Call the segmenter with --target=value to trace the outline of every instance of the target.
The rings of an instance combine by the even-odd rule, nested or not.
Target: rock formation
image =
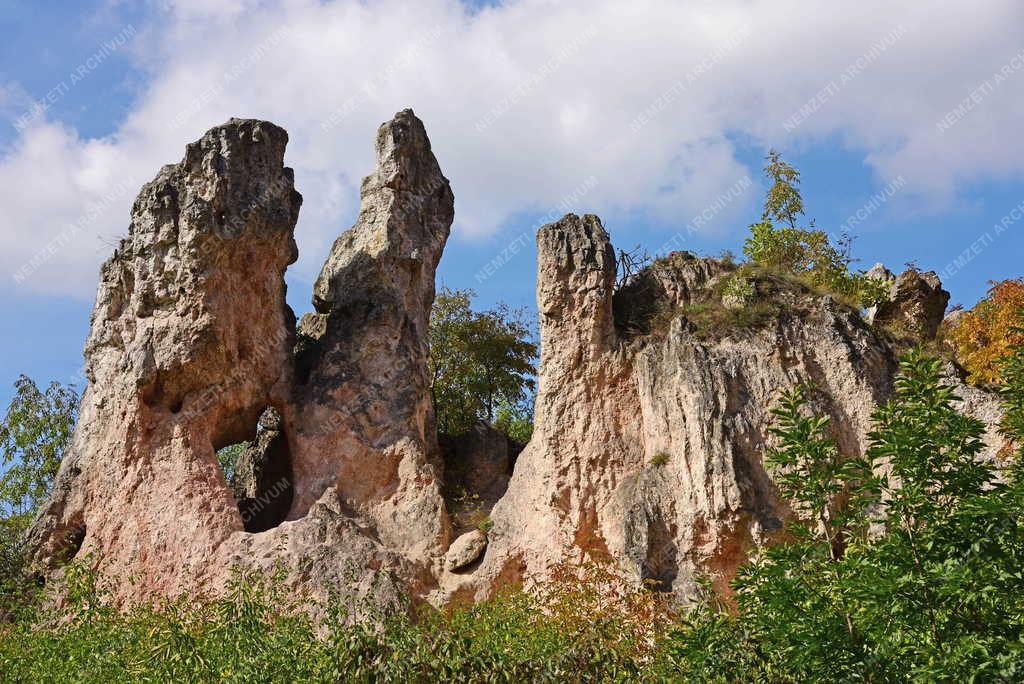
[[[716,573],[722,588],[754,544],[769,540],[789,513],[761,463],[774,400],[781,389],[811,382],[813,409],[830,414],[840,447],[849,454],[863,451],[873,409],[890,394],[897,360],[892,340],[863,321],[858,312],[783,278],[759,277],[742,298],[724,302],[719,286],[737,267],[676,252],[616,287],[616,253],[598,217],[568,215],[538,232],[538,299],[542,344],[534,437],[522,452],[484,425],[439,449],[429,391],[425,345],[436,270],[453,221],[453,197],[420,121],[406,109],[377,131],[377,168],[362,181],[359,220],[336,241],[313,291],[314,310],[298,324],[285,301],[284,270],[297,258],[293,234],[301,202],[283,158],[288,134],[268,122],[232,119],[187,147],[183,162],[163,168],[136,199],[128,236],[103,268],[86,353],[88,379],[73,443],[28,540],[39,568],[52,573],[71,556],[105,570],[121,600],[223,590],[233,568],[265,571],[279,566],[292,586],[321,598],[336,590],[387,604],[405,595],[439,602],[489,594],[505,582],[548,573],[556,564],[594,558],[614,561],[626,576],[685,596],[698,572]],[[892,295],[875,317],[925,340],[934,335],[948,297],[935,276],[912,271],[890,280]],[[992,425],[999,414],[991,394],[965,390],[964,407]],[[247,441],[231,483],[218,468],[217,451]],[[462,489],[476,502],[464,510],[441,494]]]
[[[103,268],[86,354],[89,381],[72,447],[60,470],[52,496],[28,534],[39,566],[51,569],[68,557],[90,558],[110,575],[123,598],[222,588],[232,567],[265,569],[282,563],[291,582],[322,595],[356,577],[356,592],[374,591],[380,601],[396,600],[401,592],[424,593],[447,548],[448,525],[438,483],[438,455],[426,379],[424,340],[436,266],[451,225],[453,200],[420,121],[408,110],[382,126],[377,137],[377,168],[362,184],[362,209],[356,226],[340,237],[318,283],[314,299],[317,312],[304,321],[297,344],[294,316],[285,302],[284,270],[297,256],[293,235],[301,200],[283,163],[287,133],[263,121],[232,120],[187,147],[184,161],[164,168],[135,201],[128,236]],[[215,453],[225,446],[256,439],[242,457],[234,493],[219,469]]]
[[[943,320],[950,295],[942,286],[940,279],[934,272],[923,273],[911,267],[897,278],[881,264],[876,264],[866,275],[890,284],[890,290],[887,299],[871,309],[868,314],[868,321],[886,327],[899,335],[920,341],[930,340],[935,337]]]
[[[294,491],[294,477],[292,472],[289,448],[281,414],[271,406],[262,415],[258,424],[256,440],[245,448],[238,459],[231,483],[232,489],[239,508],[245,530],[251,532],[261,532],[272,528],[285,519],[291,507]]]
[[[789,513],[764,468],[761,456],[772,418],[768,412],[780,390],[802,383],[812,383],[811,407],[832,417],[839,445],[847,453],[862,453],[873,410],[891,391],[896,362],[895,350],[853,311],[824,296],[770,282],[758,283],[758,298],[768,297],[781,308],[763,324],[721,334],[701,329],[698,306],[715,305],[714,283],[733,266],[679,252],[643,272],[615,294],[615,253],[598,217],[569,215],[538,233],[538,304],[541,320],[542,351],[534,437],[519,458],[506,495],[495,507],[486,556],[471,578],[445,585],[451,595],[475,590],[480,597],[508,580],[545,574],[555,564],[593,558],[614,558],[627,575],[684,595],[693,589],[695,573],[710,573],[722,589],[754,544],[768,541]],[[922,334],[932,329],[932,308],[913,306],[904,314],[910,324],[923,315]],[[965,408],[983,414],[994,406],[994,399],[971,394]]]
[[[369,520],[377,536],[386,545],[426,565],[443,554],[448,542],[448,525],[439,482],[440,459],[429,392],[425,339],[434,292],[435,270],[448,237],[454,213],[452,192],[434,157],[423,124],[407,109],[379,130],[376,143],[378,168],[362,182],[360,214],[356,225],[337,240],[314,288],[315,313],[305,316],[298,330],[304,346],[298,357],[296,383],[285,411],[292,425],[297,495],[291,518],[301,517],[326,490],[336,487],[340,498],[355,512]]]

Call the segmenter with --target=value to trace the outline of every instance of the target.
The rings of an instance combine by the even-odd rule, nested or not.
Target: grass
[[[320,618],[313,619],[279,580],[237,573],[226,596],[206,601],[184,599],[120,612],[113,607],[95,575],[73,568],[69,602],[61,612],[40,608],[34,616],[0,628],[0,680],[19,682],[107,681],[144,682],[172,681],[189,682],[349,682],[670,681],[677,678],[667,646],[677,616],[663,598],[643,589],[631,588],[605,566],[595,565],[557,569],[552,581],[529,592],[513,588],[482,603],[440,611],[422,607],[390,614],[372,613],[369,620],[351,624],[352,607],[342,601],[328,602]]]

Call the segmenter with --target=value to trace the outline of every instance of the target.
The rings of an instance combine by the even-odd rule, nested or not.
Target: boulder
[[[892,281],[888,299],[878,304],[869,314],[869,320],[886,328],[900,336],[919,341],[928,341],[934,339],[942,322],[951,295],[943,288],[939,277],[933,272],[923,273],[913,268],[906,271]]]
[[[478,559],[487,547],[487,535],[482,531],[477,529],[466,533],[457,538],[448,551],[445,558],[445,568],[450,572],[454,572],[471,564]]]

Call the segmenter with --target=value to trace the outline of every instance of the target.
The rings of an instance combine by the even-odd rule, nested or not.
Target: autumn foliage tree
[[[1024,344],[1024,334],[1018,327],[1021,313],[1024,309],[1024,279],[1011,279],[993,283],[986,297],[963,316],[950,335],[959,361],[971,374],[972,381],[979,384],[995,384],[1002,380],[1001,361],[1015,346]]]

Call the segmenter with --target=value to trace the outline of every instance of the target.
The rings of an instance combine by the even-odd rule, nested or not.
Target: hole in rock
[[[650,522],[648,529],[648,540],[646,557],[642,569],[642,579],[648,582],[653,591],[664,592],[671,592],[677,573],[677,555],[678,551],[669,528],[661,519]]]
[[[63,556],[66,561],[70,562],[76,557],[84,543],[87,530],[85,524],[78,524],[71,527],[67,532],[66,541],[63,551]]]
[[[287,517],[294,495],[293,476],[290,451],[281,416],[277,410],[271,407],[266,409],[260,417],[252,441],[245,441],[217,448],[217,460],[237,502],[245,530],[249,532],[262,532],[280,525]]]

